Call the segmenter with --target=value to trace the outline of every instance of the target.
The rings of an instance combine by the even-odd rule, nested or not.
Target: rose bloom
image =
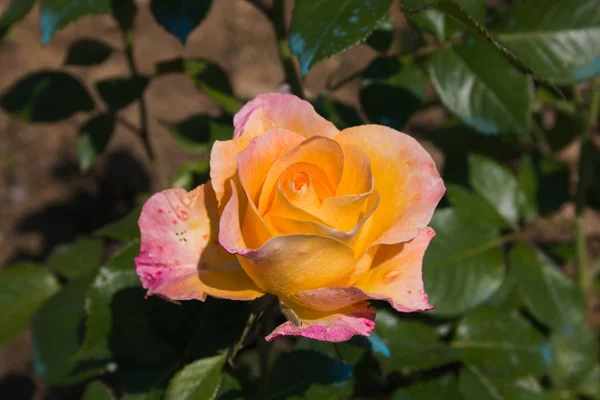
[[[266,339],[294,335],[335,342],[347,340],[354,335],[369,335],[374,328],[375,313],[368,300],[386,300],[399,312],[431,310],[422,280],[422,262],[425,251],[435,232],[427,226],[445,188],[432,158],[414,138],[385,126],[363,125],[339,131],[333,124],[319,116],[308,102],[287,94],[264,94],[247,103],[234,117],[234,135],[232,140],[215,142],[210,155],[210,181],[190,192],[180,189],[165,190],[152,196],[144,205],[139,220],[141,247],[136,263],[136,271],[148,292],[172,300],[204,299],[208,296],[237,300],[253,300],[268,293],[277,296],[288,321],[277,327]]]

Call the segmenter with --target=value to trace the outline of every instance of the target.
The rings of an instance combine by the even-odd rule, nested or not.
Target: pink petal
[[[361,149],[369,158],[376,189],[380,192],[381,200],[377,210],[373,215],[370,222],[370,235],[364,237],[358,252],[373,244],[392,244],[412,239],[420,228],[427,226],[438,203],[445,191],[444,184],[431,157],[423,147],[412,137],[387,127],[376,125],[365,125],[346,129],[334,138],[344,145],[352,145]]]
[[[282,128],[292,131],[307,138],[313,136],[321,136],[334,137],[339,131],[332,123],[318,115],[310,103],[290,94],[271,93],[259,95],[244,105],[240,111],[234,117],[234,139],[244,136],[253,137],[260,135],[271,129]]]
[[[226,252],[217,242],[218,232],[218,219],[216,213],[216,198],[209,182],[188,193],[182,189],[170,189],[153,195],[144,205],[138,222],[141,234],[140,254],[136,258],[136,271],[149,295],[155,294],[174,300],[205,299],[207,294],[219,297],[243,300],[251,300],[264,294],[247,276],[235,258]]]
[[[302,336],[310,339],[334,342],[340,342],[348,340],[355,335],[369,336],[375,325],[375,312],[369,308],[367,302],[357,303],[345,308],[329,312],[322,312],[308,309],[293,303],[286,301],[286,305],[282,305],[285,314],[296,322],[288,321],[279,326],[270,334],[266,338],[267,341],[271,341],[280,336]]]
[[[436,235],[432,228],[427,227],[420,230],[416,237],[409,242],[392,245],[381,245],[375,255],[370,269],[354,286],[367,294],[370,298],[388,301],[397,311],[404,312],[423,311],[433,308],[428,302],[428,297],[424,290],[422,275],[422,266],[424,254],[431,240]]]

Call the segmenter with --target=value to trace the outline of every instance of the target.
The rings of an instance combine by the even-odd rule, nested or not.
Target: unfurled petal
[[[424,254],[431,239],[436,235],[432,228],[427,227],[420,230],[416,237],[409,242],[390,245],[381,245],[376,253],[369,271],[356,283],[355,287],[363,291],[371,298],[388,301],[395,309],[402,312],[423,311],[433,308],[428,302],[428,297],[425,293],[422,277],[422,266]]]
[[[267,226],[262,218],[257,212],[253,203],[249,201],[243,188],[234,181],[229,182],[231,194],[230,198],[225,206],[219,222],[219,242],[230,254],[237,254],[251,249],[255,249],[261,247],[272,236]]]
[[[435,208],[445,191],[443,182],[430,155],[416,140],[405,134],[383,126],[373,125],[366,125],[346,129],[334,138],[344,145],[352,145],[361,149],[369,158],[375,186],[381,197],[379,207],[370,220],[370,233],[362,238],[365,248],[373,243],[390,244],[412,239],[419,229],[428,225]]]
[[[276,328],[265,340],[270,341],[280,336],[302,336],[310,339],[334,342],[340,342],[348,340],[355,335],[369,336],[375,325],[373,321],[375,317],[375,313],[366,302],[360,302],[341,309],[328,312],[313,310],[299,305],[289,300],[285,300],[285,304],[282,304],[282,309],[289,320]]]
[[[139,221],[141,236],[140,254],[136,259],[136,271],[149,295],[155,294],[174,300],[198,299],[203,301],[207,294],[218,297],[242,300],[252,300],[264,294],[245,273],[235,258],[226,252],[218,243],[218,224],[215,195],[209,182],[188,193],[182,189],[172,189],[155,194],[144,204]]]
[[[234,117],[234,138],[245,137],[254,137],[276,128],[282,128],[290,130],[307,138],[313,136],[321,136],[334,137],[339,131],[332,123],[318,115],[310,103],[292,95],[274,93],[259,95],[254,99],[245,104],[242,108]]]
[[[229,181],[236,175],[237,167],[237,155],[241,152],[249,145],[251,138],[245,137],[227,141],[215,141],[212,148],[210,156],[210,175],[212,184],[215,192],[219,207],[221,210],[227,202],[231,194],[229,191],[230,187]]]

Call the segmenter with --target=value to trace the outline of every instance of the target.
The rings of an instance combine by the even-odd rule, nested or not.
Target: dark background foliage
[[[600,8],[595,0],[254,0],[87,0],[0,0],[0,264],[0,398],[15,399],[349,399],[600,399],[599,333],[600,329],[600,148],[597,137],[600,102]],[[172,186],[191,188],[207,179],[209,151],[214,141],[232,137],[232,116],[244,102],[261,92],[288,91],[304,97],[340,129],[368,122],[387,125],[415,136],[434,157],[449,189],[431,223],[438,233],[425,256],[424,279],[434,311],[401,316],[379,303],[376,335],[339,344],[282,338],[269,345],[261,338],[283,319],[271,306],[239,341],[248,319],[269,302],[248,303],[214,300],[176,305],[155,297],[146,299],[132,265],[140,245],[136,222],[142,202],[152,192]]]

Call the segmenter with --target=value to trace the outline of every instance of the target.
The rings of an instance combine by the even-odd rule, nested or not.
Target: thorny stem
[[[242,348],[243,344],[253,327],[258,318],[262,315],[262,312],[258,314],[253,312],[250,314],[245,327],[238,341],[234,345],[229,356],[227,361],[231,368],[234,368],[234,361],[237,355]]]
[[[591,284],[590,274],[587,268],[586,257],[586,239],[584,229],[584,214],[587,192],[592,179],[592,155],[591,150],[593,133],[596,131],[600,109],[600,83],[593,80],[591,90],[591,99],[587,117],[587,126],[582,130],[581,135],[579,166],[579,176],[575,201],[575,213],[574,232],[576,248],[576,261],[578,282],[582,289],[587,290]]]

